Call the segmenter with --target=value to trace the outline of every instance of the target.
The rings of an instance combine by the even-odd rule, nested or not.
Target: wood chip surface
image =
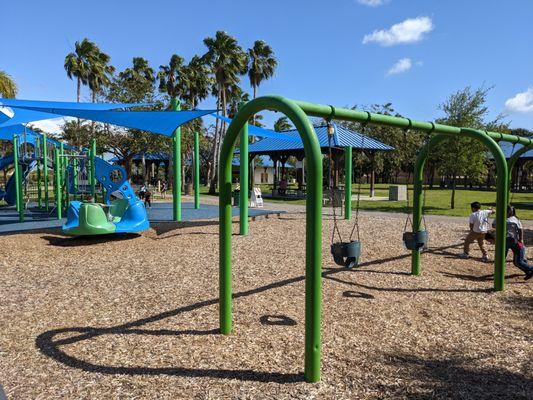
[[[322,382],[313,385],[303,382],[304,314],[305,214],[291,212],[280,217],[260,218],[251,223],[249,237],[233,236],[234,334],[227,336],[218,335],[218,222],[163,223],[138,236],[69,239],[52,230],[0,237],[0,382],[9,399],[447,399],[533,399],[533,280],[524,282],[522,273],[508,262],[506,292],[492,292],[492,264],[482,264],[477,244],[472,246],[473,260],[458,259],[466,223],[444,218],[430,222],[431,250],[422,255],[422,277],[410,276],[410,256],[401,243],[404,221],[396,216],[362,214],[361,218],[362,265],[351,272],[333,264],[329,251],[332,223],[330,216],[324,217],[323,268]],[[352,225],[341,220],[341,233],[348,238]]]

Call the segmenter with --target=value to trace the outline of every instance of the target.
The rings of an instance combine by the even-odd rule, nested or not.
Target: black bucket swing
[[[334,222],[331,244],[331,252],[334,262],[338,265],[351,269],[359,265],[362,245],[361,245],[358,218],[359,214],[362,168],[362,163],[360,169],[355,221],[348,241],[343,241],[338,227],[334,201],[334,191],[332,175],[332,140],[334,133],[334,126],[327,120],[328,143],[329,155],[329,177],[328,175],[331,197],[331,203],[333,212]],[[364,142],[364,130],[365,126],[363,124],[362,135],[361,153],[363,154]],[[357,232],[357,240],[352,240],[354,232]],[[335,243],[335,234],[337,233],[339,241]]]
[[[416,232],[414,230],[413,222],[410,215],[412,208],[408,214],[404,228],[404,232],[402,237],[405,248],[408,250],[421,252],[428,249],[429,241],[429,233],[427,229],[425,217],[426,202],[427,184],[429,177],[426,180],[426,188],[423,188],[422,220],[423,224],[423,229]],[[427,157],[429,160],[430,138],[430,133],[428,133],[426,140]],[[409,202],[409,190],[407,187],[407,206],[410,207]],[[406,231],[409,224],[411,227],[411,231]]]

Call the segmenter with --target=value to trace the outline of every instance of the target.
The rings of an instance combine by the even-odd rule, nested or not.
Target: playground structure
[[[250,101],[241,108],[230,125],[223,143],[220,159],[219,234],[219,321],[221,333],[230,334],[232,330],[231,211],[231,180],[233,149],[239,136],[244,137],[248,120],[255,114],[264,110],[278,111],[286,115],[298,131],[303,142],[307,161],[306,243],[305,294],[305,356],[304,365],[306,382],[316,382],[320,380],[321,336],[321,299],[322,277],[321,245],[322,239],[322,180],[323,176],[320,146],[308,116],[321,117],[327,121],[340,120],[360,122],[364,125],[370,124],[391,126],[408,130],[420,130],[432,136],[426,148],[421,149],[417,157],[415,171],[412,229],[413,233],[421,232],[422,210],[423,170],[427,157],[428,148],[450,137],[463,136],[474,138],[482,142],[493,155],[497,168],[497,210],[505,210],[508,202],[509,182],[509,170],[517,159],[513,156],[508,165],[497,141],[504,141],[521,144],[526,148],[533,147],[533,139],[499,133],[443,125],[355,110],[291,100],[277,96],[265,96]],[[505,212],[498,212],[496,218],[496,250],[494,264],[494,290],[501,291],[505,287],[505,258],[506,216]],[[412,262],[411,273],[418,276],[421,272],[420,261],[420,250],[412,250]],[[241,234],[249,231],[242,228],[247,222],[246,210],[241,209]],[[246,169],[241,161],[241,182],[247,182]],[[351,182],[348,183],[346,192],[351,192]],[[240,194],[248,192],[242,189]]]
[[[314,130],[307,116],[323,117],[329,125],[334,119],[360,122],[365,126],[369,124],[386,125],[409,130],[420,130],[428,133],[427,147],[420,150],[417,158],[415,174],[412,234],[421,233],[422,211],[423,169],[430,147],[454,135],[474,137],[485,144],[494,156],[498,170],[497,209],[505,209],[508,199],[509,182],[508,177],[515,155],[507,164],[496,141],[505,141],[522,144],[525,150],[533,145],[532,139],[492,132],[478,131],[466,128],[459,128],[359,111],[294,101],[274,96],[256,98],[243,106],[230,125],[222,148],[220,164],[219,241],[219,280],[220,284],[219,313],[220,332],[224,334],[231,334],[232,326],[231,308],[232,302],[231,271],[231,218],[232,162],[234,146],[239,134],[241,138],[240,156],[242,161],[240,173],[241,191],[239,233],[245,236],[248,232],[248,156],[247,152],[249,128],[247,122],[250,116],[263,110],[281,111],[292,121],[299,133],[304,146],[307,162],[306,247],[305,363],[305,377],[308,382],[317,382],[320,378],[320,360],[321,344],[320,327],[321,321],[322,249],[322,186],[323,178],[321,150]],[[494,284],[494,290],[504,290],[505,256],[504,252],[505,224],[505,213],[498,213]],[[114,228],[106,223],[119,223],[126,214],[120,211],[109,213],[102,233],[109,233]],[[84,214],[87,219],[93,210],[89,207],[82,212],[83,207],[74,200],[71,204],[72,222]],[[420,275],[420,249],[416,245],[412,252],[412,275]],[[351,211],[351,173],[346,175],[346,211],[345,216],[349,218]],[[174,199],[174,218],[181,213],[180,201]],[[60,149],[54,149],[55,165],[59,165],[61,158]],[[175,148],[179,148],[179,134],[173,133]],[[56,169],[55,182],[61,182],[61,171]],[[57,194],[61,204],[61,184],[57,184]],[[124,203],[115,203],[110,206],[124,209]],[[347,148],[344,155],[351,154],[352,148]]]

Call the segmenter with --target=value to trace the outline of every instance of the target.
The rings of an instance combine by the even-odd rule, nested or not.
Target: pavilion
[[[297,178],[299,191],[305,192],[305,165],[304,160],[305,156],[303,144],[296,129],[280,132],[291,140],[285,140],[274,137],[266,137],[261,140],[249,145],[249,155],[250,159],[256,156],[269,156],[273,162],[275,174],[272,194],[276,193],[277,185],[280,179],[286,179],[286,162],[292,156],[298,160]],[[374,192],[375,174],[373,165],[374,155],[377,151],[390,151],[394,148],[377,140],[346,128],[341,125],[333,124],[333,133],[331,145],[332,149],[333,187],[339,187],[340,173],[344,165],[345,150],[352,151],[352,157],[355,152],[363,151],[370,160],[372,164],[371,172],[369,177],[371,196]],[[327,125],[322,125],[314,128],[320,143],[322,154],[327,156],[329,152]]]
[[[533,161],[533,149],[532,149],[520,155],[513,168],[509,173],[511,178],[510,186],[513,191],[528,191],[533,189],[533,183],[530,177],[529,168],[525,166]],[[523,145],[519,144],[513,145],[512,143],[504,142],[499,143],[507,160],[511,159],[511,156],[522,149]]]

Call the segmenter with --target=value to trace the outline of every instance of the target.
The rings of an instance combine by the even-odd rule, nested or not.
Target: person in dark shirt
[[[518,268],[522,270],[525,274],[525,280],[530,280],[533,276],[533,266],[528,263],[526,256],[526,249],[523,243],[517,240],[511,236],[506,236],[506,254],[510,249],[513,253],[513,264]],[[494,244],[495,240],[495,236],[494,232],[487,232],[485,238],[489,243]]]
[[[146,208],[151,208],[152,203],[151,200],[151,191],[147,189],[144,195],[144,203]]]

